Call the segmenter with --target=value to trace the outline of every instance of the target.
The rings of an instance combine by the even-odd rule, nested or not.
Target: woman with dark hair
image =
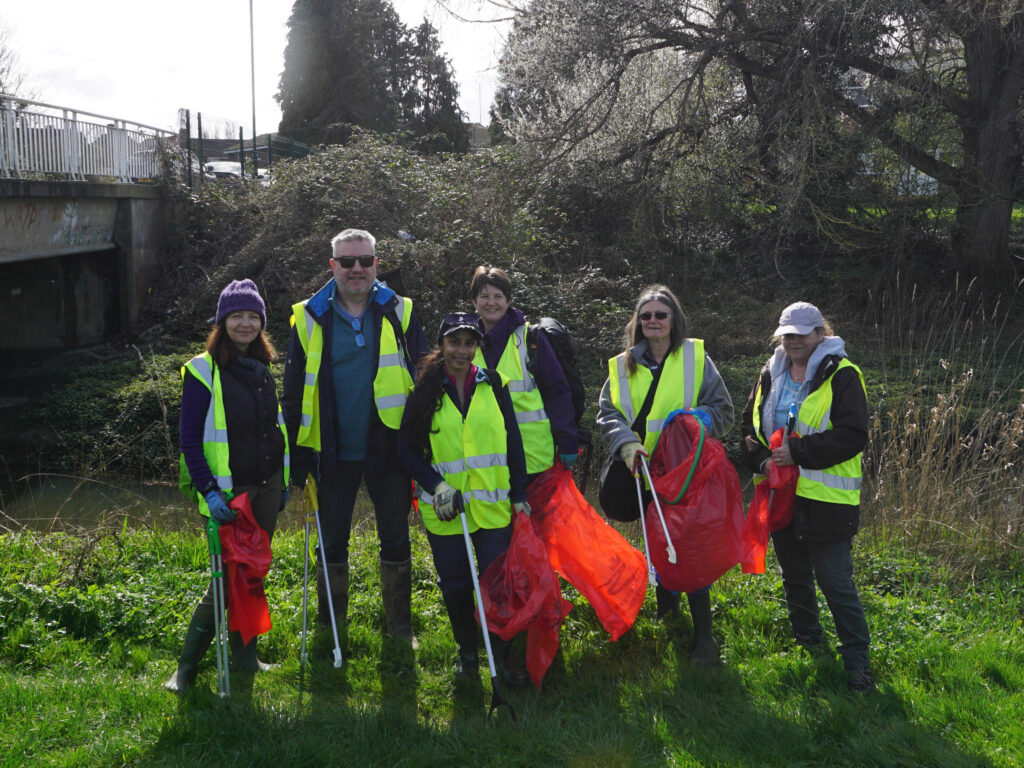
[[[265,304],[255,284],[249,279],[231,282],[219,296],[215,327],[208,337],[205,352],[193,358],[182,369],[183,384],[180,419],[181,485],[187,496],[197,503],[200,514],[227,523],[236,517],[227,503],[229,497],[248,492],[255,520],[272,538],[280,510],[284,508],[289,474],[287,437],[269,365],[276,353],[264,330],[266,323]],[[176,671],[164,686],[169,690],[182,693],[194,683],[199,664],[214,637],[214,608],[212,583],[193,612]],[[229,634],[233,671],[254,672],[270,668],[257,659],[257,637],[244,646],[239,632]]]
[[[470,293],[482,333],[482,341],[474,362],[479,366],[496,370],[508,379],[508,386],[521,431],[530,479],[552,466],[557,452],[560,461],[569,467],[576,461],[579,447],[579,437],[571,391],[563,369],[548,340],[542,332],[530,333],[530,326],[521,310],[511,306],[512,284],[508,274],[500,268],[481,265],[476,270],[470,283]]]
[[[747,465],[755,475],[755,482],[761,482],[772,464],[799,467],[791,524],[770,534],[782,574],[790,622],[797,644],[810,649],[825,642],[819,617],[815,580],[823,593],[834,621],[850,689],[868,692],[875,687],[869,663],[869,629],[853,577],[852,540],[858,529],[861,479],[861,454],[868,437],[866,392],[862,371],[848,359],[843,340],[834,334],[816,306],[799,301],[783,309],[775,336],[779,342],[761,371],[742,414],[743,448]],[[796,435],[778,448],[769,449],[771,435],[786,424],[790,408],[797,412]]]
[[[437,337],[438,348],[420,361],[416,384],[406,403],[398,438],[398,455],[403,467],[417,483],[420,510],[438,575],[438,580],[458,648],[456,675],[464,680],[478,676],[478,642],[472,576],[455,501],[456,492],[461,495],[480,574],[507,548],[511,539],[513,511],[530,511],[526,501],[526,461],[507,384],[497,371],[480,369],[473,361],[482,336],[476,314],[456,313],[444,315]],[[496,665],[507,685],[520,688],[528,682],[524,673],[509,661],[511,643],[491,635]]]
[[[712,437],[721,438],[734,423],[733,404],[722,379],[710,357],[705,354],[703,339],[688,338],[685,318],[678,299],[665,285],[654,285],[642,291],[626,329],[624,351],[608,361],[609,377],[601,391],[597,421],[598,428],[608,444],[609,454],[602,473],[599,500],[606,515],[613,520],[626,522],[637,520],[640,514],[634,477],[639,474],[638,455],[649,457],[655,447],[666,417],[673,411],[685,410],[701,421]],[[710,586],[687,595],[695,632],[691,661],[698,665],[711,665],[718,659],[718,646],[711,633]],[[677,609],[678,595],[658,585],[656,590],[659,618]],[[644,490],[644,505],[651,500],[649,489]]]

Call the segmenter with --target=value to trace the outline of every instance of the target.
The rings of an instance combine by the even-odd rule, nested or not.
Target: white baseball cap
[[[778,327],[775,332],[774,336],[782,336],[788,334],[805,335],[820,327],[824,327],[824,320],[818,308],[807,302],[796,302],[786,307],[781,314]]]

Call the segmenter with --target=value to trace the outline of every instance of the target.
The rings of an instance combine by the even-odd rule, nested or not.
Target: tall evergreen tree
[[[354,126],[385,132],[401,131],[414,138],[440,132],[442,138],[423,147],[429,149],[465,150],[469,140],[457,104],[458,91],[449,62],[442,56],[436,30],[425,21],[414,33],[404,26],[389,0],[296,0],[289,21],[289,35],[277,98],[282,108],[281,133],[309,143],[337,143],[347,141]]]

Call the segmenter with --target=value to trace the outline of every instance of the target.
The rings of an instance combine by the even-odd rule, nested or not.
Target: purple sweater
[[[547,338],[541,332],[537,337],[537,347],[533,357],[535,378],[542,397],[558,452],[562,454],[576,454],[578,450],[577,426],[574,420],[575,413],[569,386],[561,366]],[[489,331],[484,333],[483,354],[487,367],[496,368],[510,338],[518,327],[527,321],[520,310],[510,306],[504,317]]]

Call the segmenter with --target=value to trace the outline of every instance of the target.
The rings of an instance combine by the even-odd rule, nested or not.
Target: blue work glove
[[[704,426],[706,431],[710,431],[712,428],[712,420],[709,414],[705,411],[699,408],[692,409],[684,409],[682,413],[690,415],[698,419]]]
[[[279,510],[279,512],[284,510],[287,506],[289,498],[290,492],[290,488],[285,488],[282,492],[281,500]]]
[[[209,491],[204,497],[209,508],[211,517],[221,523],[232,522],[236,517],[234,511],[228,506],[225,494],[218,489]]]
[[[564,454],[560,454],[560,459],[567,469],[571,469],[578,457],[578,454],[574,453],[568,454],[562,453]]]

